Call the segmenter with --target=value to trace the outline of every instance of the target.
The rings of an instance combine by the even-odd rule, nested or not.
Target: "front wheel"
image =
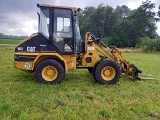
[[[87,68],[90,73],[92,73],[93,69],[93,67],[89,67]]]
[[[64,68],[61,63],[56,60],[52,59],[48,59],[41,61],[36,68],[34,74],[37,81],[37,82],[47,84],[58,84],[62,82],[64,77],[65,71],[64,73]]]
[[[89,67],[87,68],[90,73],[93,73],[94,71],[94,67]],[[105,58],[104,56],[100,55],[98,56],[102,59],[101,60]]]
[[[97,83],[98,82],[100,84],[116,84],[120,78],[121,74],[121,71],[118,65],[115,61],[108,59],[104,59],[100,61],[99,60],[99,64],[98,62],[97,64],[94,69],[95,69],[93,75]]]

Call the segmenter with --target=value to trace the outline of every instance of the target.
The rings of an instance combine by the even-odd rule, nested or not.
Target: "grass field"
[[[0,44],[16,44],[20,43],[21,40],[17,39],[4,39],[0,38]]]
[[[100,85],[95,82],[91,74],[86,70],[78,70],[73,72],[67,73],[63,82],[59,85],[46,85],[37,83],[34,78],[34,75],[29,73],[25,73],[19,70],[13,68],[13,56],[14,50],[13,48],[1,47],[0,50],[0,111],[0,120],[14,120],[12,119],[20,120],[77,120],[106,120],[110,119],[115,120],[160,120],[160,80],[144,80],[140,81],[132,82],[130,77],[123,75],[120,80],[116,85]],[[160,72],[160,54],[142,53],[124,53],[125,57],[139,68],[146,74],[152,74],[153,77],[160,77],[159,70]]]

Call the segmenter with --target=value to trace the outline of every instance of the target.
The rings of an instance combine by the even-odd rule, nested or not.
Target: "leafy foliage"
[[[110,38],[106,40],[108,41],[103,40],[109,45],[113,45],[119,47],[135,47],[138,42],[140,38],[147,37],[151,38],[152,39],[156,38],[158,36],[156,32],[156,14],[153,10],[155,8],[155,4],[150,1],[146,0],[145,2],[142,2],[142,6],[141,4],[137,9],[133,10],[129,9],[126,5],[118,6],[114,9],[114,8],[108,5],[100,4],[97,8],[92,6],[88,7],[87,7],[81,12],[79,16],[80,20],[80,27],[82,35],[83,37],[87,31],[89,31],[93,33],[97,36],[103,38],[109,37]],[[158,12],[157,14],[158,16],[160,12]]]
[[[134,47],[136,43],[134,39],[133,40],[134,34],[134,32],[132,28],[133,28],[134,24],[127,19],[123,20],[122,20],[115,24],[114,28],[113,26],[112,39],[110,39],[109,44],[111,45],[113,44],[119,47]]]
[[[155,9],[155,4],[150,1],[146,0],[148,1],[142,3],[142,4],[134,13],[129,19],[132,20],[132,21],[134,25],[133,30],[134,28],[135,34],[135,36],[138,38],[142,37],[146,37],[147,36],[151,38],[155,38],[156,36],[156,31],[155,33],[156,28],[155,23],[155,18],[154,18],[156,14],[157,13],[153,12],[154,7]]]
[[[151,51],[155,52],[156,51],[160,51],[160,39],[151,39],[147,37],[148,38],[141,38],[139,42],[136,46],[137,48],[141,48],[145,51]]]

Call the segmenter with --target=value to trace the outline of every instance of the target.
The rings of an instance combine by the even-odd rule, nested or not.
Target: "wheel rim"
[[[53,81],[57,78],[58,74],[58,72],[56,68],[52,66],[46,66],[42,71],[42,77],[47,81]]]
[[[104,80],[108,81],[112,80],[115,76],[116,73],[114,68],[110,66],[107,66],[103,68],[101,72],[101,75]]]

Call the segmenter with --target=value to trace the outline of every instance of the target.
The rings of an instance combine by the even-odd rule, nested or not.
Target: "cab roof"
[[[66,9],[64,8],[71,9],[74,11],[80,11],[78,9],[80,8],[66,6],[58,6],[54,5],[42,4],[37,4],[37,7],[41,7],[54,8],[62,8]]]

